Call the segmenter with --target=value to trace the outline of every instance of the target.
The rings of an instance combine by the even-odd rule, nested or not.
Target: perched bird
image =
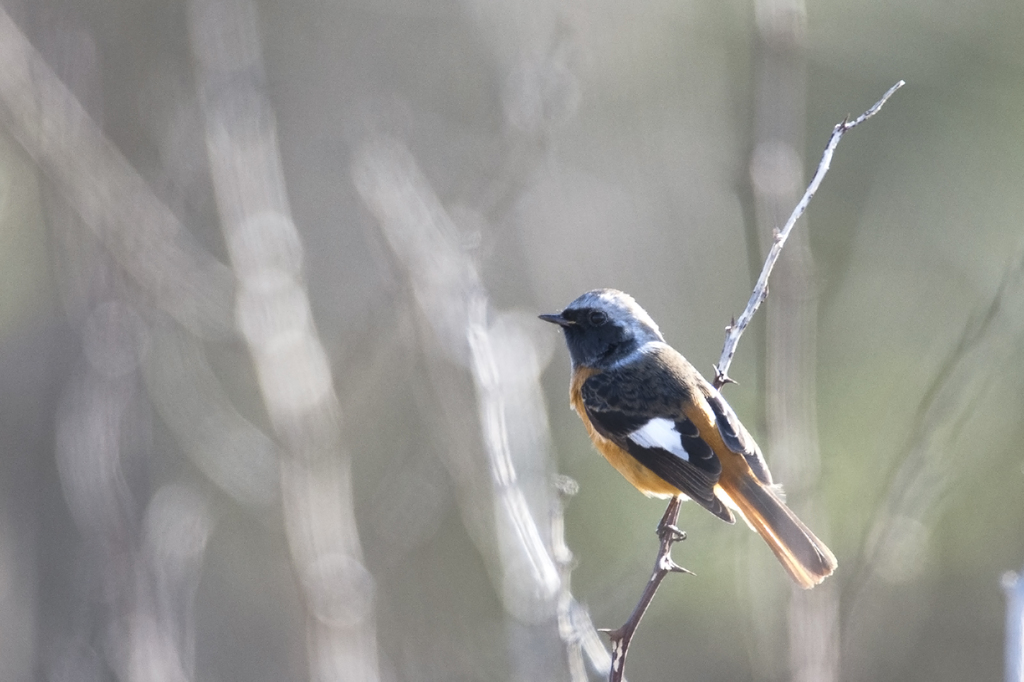
[[[832,552],[813,534],[781,500],[760,449],[721,394],[683,356],[667,344],[653,319],[628,294],[612,289],[599,289],[581,295],[560,313],[540,315],[543,320],[559,325],[564,333],[572,364],[570,400],[598,451],[635,487],[650,497],[686,496],[726,522],[734,523],[734,510],[763,538],[795,582],[807,590],[834,572],[838,564]]]

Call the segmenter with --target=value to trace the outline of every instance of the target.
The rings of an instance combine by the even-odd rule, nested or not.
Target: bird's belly
[[[599,451],[614,468],[639,490],[649,497],[666,498],[682,494],[678,488],[668,483],[634,458],[627,452],[597,433],[592,433],[592,440]]]

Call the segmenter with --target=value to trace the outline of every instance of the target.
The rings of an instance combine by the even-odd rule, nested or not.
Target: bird
[[[834,555],[785,504],[759,447],[725,399],[684,356],[667,344],[655,321],[629,294],[613,289],[595,289],[580,296],[558,313],[538,316],[562,328],[571,360],[570,404],[584,424],[594,447],[634,486],[649,497],[687,497],[725,522],[735,523],[734,512],[762,537],[796,584],[805,589],[813,588],[834,572],[838,564]]]

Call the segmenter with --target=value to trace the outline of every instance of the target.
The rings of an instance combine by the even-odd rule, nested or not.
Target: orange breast
[[[597,372],[591,368],[582,367],[575,369],[570,387],[570,404],[583,422],[591,440],[597,449],[615,469],[619,471],[628,481],[647,496],[656,497],[669,497],[681,494],[679,489],[665,481],[635,459],[630,454],[602,435],[594,428],[587,414],[583,403],[581,389],[585,380]]]

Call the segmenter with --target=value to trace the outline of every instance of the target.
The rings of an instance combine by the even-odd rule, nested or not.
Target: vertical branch
[[[585,658],[586,636],[576,625],[575,611],[581,608],[575,601],[571,592],[571,575],[574,556],[565,541],[564,528],[563,500],[570,498],[578,492],[578,484],[567,476],[557,475],[554,483],[559,495],[553,499],[551,518],[551,535],[552,557],[559,571],[560,588],[557,598],[557,619],[559,635],[565,644],[569,677],[572,682],[587,682],[588,678]],[[607,659],[607,652],[598,639],[599,650]]]
[[[791,503],[804,518],[813,517],[811,494],[818,478],[819,462],[815,385],[817,314],[817,289],[807,229],[792,235],[786,257],[778,264],[766,327],[765,403],[768,451],[775,472],[787,487]],[[804,47],[807,21],[804,0],[755,0],[758,63],[754,124],[755,136],[750,166],[757,232],[771,246],[785,238],[778,230],[779,211],[798,202],[803,179],[807,69]],[[809,594],[791,591],[787,621],[790,680],[797,682],[830,682],[837,679],[838,653],[834,631],[839,594],[830,580]],[[775,650],[776,643],[763,639],[778,630],[773,627],[758,628],[760,650]],[[808,519],[822,533],[820,521]],[[774,618],[762,609],[761,619]]]
[[[552,514],[550,479],[524,481],[516,464],[528,460],[533,471],[549,471],[546,417],[538,411],[545,402],[538,382],[541,370],[536,346],[510,315],[495,316],[473,261],[461,248],[457,228],[409,152],[396,140],[377,140],[366,145],[353,167],[357,189],[378,223],[399,265],[407,274],[428,344],[436,351],[428,360],[442,412],[455,413],[443,449],[449,471],[459,490],[460,505],[464,521],[488,566],[510,616],[509,629],[525,631],[528,646],[518,646],[512,657],[520,678],[529,679],[563,666],[561,661],[544,660],[545,643],[553,633],[561,591],[559,572],[552,554],[548,525],[536,522]],[[453,383],[452,366],[467,368],[472,379],[477,417],[476,429],[458,420],[469,408],[457,384]],[[481,468],[477,453],[459,443],[475,436],[471,429],[482,436],[486,468]],[[461,452],[468,451],[472,459],[462,460]]]
[[[1005,655],[1004,678],[1005,682],[1024,682],[1024,579],[1021,574],[1010,572],[1004,575],[1002,583],[1007,601],[1006,610]]]
[[[795,436],[800,440],[770,444],[771,451],[789,455],[802,446],[811,448],[804,453],[817,455],[813,408],[813,402],[807,402],[808,394],[813,395],[809,388],[800,389],[808,380],[798,381],[814,364],[806,365],[808,356],[814,356],[807,344],[813,344],[813,325],[808,324],[809,308],[798,287],[802,278],[808,286],[807,272],[788,283],[789,317],[797,316],[787,325],[769,322],[769,344],[778,351],[777,361],[769,360],[769,410],[776,408],[784,411],[769,415],[769,428],[777,429],[786,439]],[[829,169],[833,153],[845,133],[875,115],[888,100],[904,83],[899,81],[887,91],[879,101],[854,120],[847,119],[835,126],[814,175],[783,228],[772,230],[773,237],[768,254],[747,305],[740,317],[729,326],[723,350],[716,368],[715,386],[720,387],[729,382],[728,371],[740,338],[757,310],[768,294],[768,279],[797,220],[802,216]],[[823,675],[833,679],[837,673],[838,645],[837,597],[831,588],[818,590],[823,596],[802,596],[803,601],[793,603],[808,605],[807,617],[794,613],[791,622],[791,640],[812,636],[818,640],[819,647],[804,647],[801,651],[817,651],[817,656],[805,657],[801,654],[790,657],[794,676],[816,679]],[[755,150],[751,173],[758,202],[758,216],[773,208],[768,191],[758,191],[758,179],[766,181],[774,177],[774,172],[761,175],[765,158],[758,159],[758,145]],[[798,487],[810,485],[798,470],[783,475]],[[766,142],[768,146],[759,150],[784,161],[787,153]],[[792,401],[803,408],[794,412],[783,410]],[[805,246],[803,263],[808,264],[810,255]],[[795,390],[777,391],[771,386],[788,387]],[[765,185],[761,190],[771,189],[775,185]],[[830,644],[821,637],[833,640]]]
[[[311,678],[315,682],[343,679],[371,682],[379,678],[372,578],[365,567],[355,517],[350,457],[344,449],[339,424],[340,411],[328,361],[314,324],[304,280],[302,244],[290,213],[277,142],[275,116],[267,99],[255,5],[245,0],[193,0],[190,4],[190,29],[196,63],[196,76],[206,120],[207,149],[221,222],[238,286],[235,319],[249,347],[273,430],[284,452],[280,463],[282,502],[288,541],[307,612],[307,637]]]

